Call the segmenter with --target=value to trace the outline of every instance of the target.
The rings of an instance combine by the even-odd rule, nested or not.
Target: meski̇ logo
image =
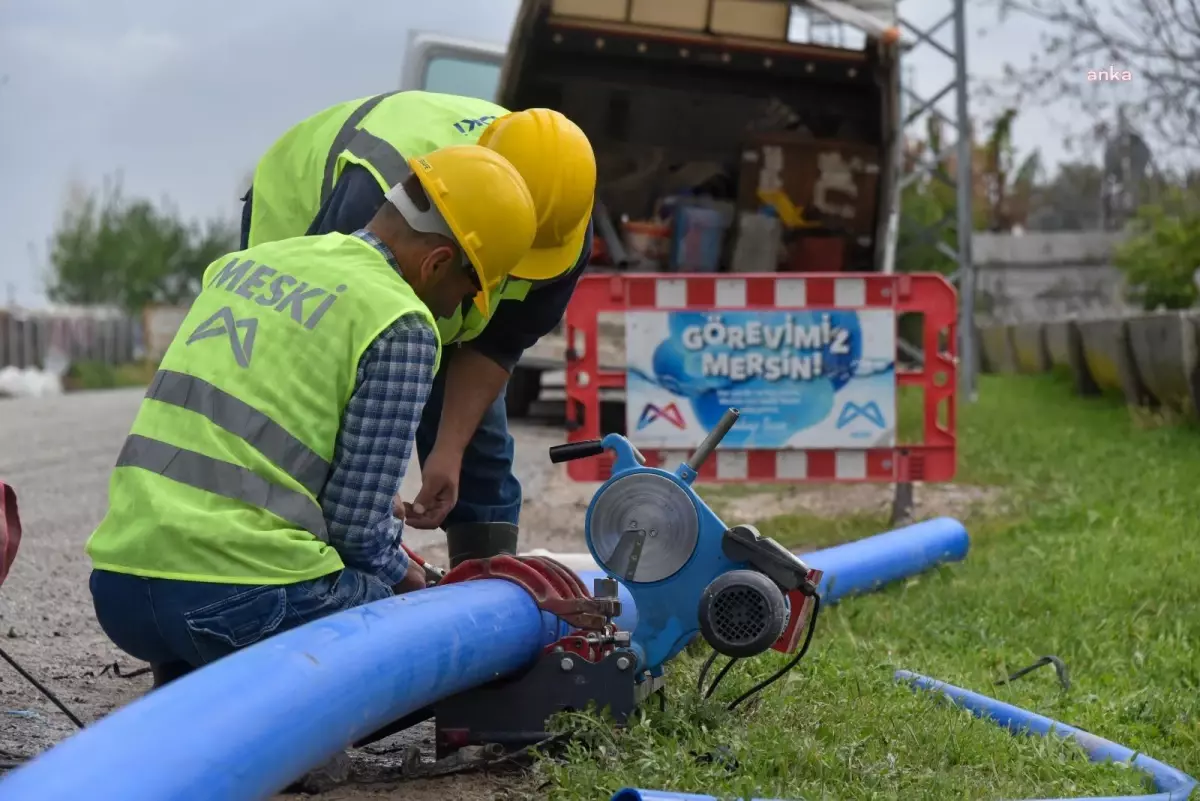
[[[870,401],[864,405],[860,405],[852,401],[848,401],[842,408],[836,425],[836,429],[842,429],[858,418],[862,417],[879,428],[886,428],[883,414],[876,402]]]
[[[653,404],[646,404],[640,416],[636,428],[640,431],[660,418],[665,420],[680,431],[686,427],[681,413],[675,403],[671,403],[663,409]]]

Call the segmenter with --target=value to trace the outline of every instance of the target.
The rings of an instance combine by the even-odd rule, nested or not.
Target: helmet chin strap
[[[452,242],[458,242],[456,237],[435,204],[430,203],[428,210],[423,211],[418,208],[405,190],[403,182],[392,187],[384,196],[401,214],[412,229],[421,233],[442,235]]]
[[[457,239],[435,204],[430,202],[428,210],[423,211],[418,208],[407,193],[403,182],[394,186],[385,194],[385,198],[398,210],[412,229],[420,233],[441,235],[453,243],[457,243]],[[470,262],[463,253],[455,266],[460,267],[466,266]],[[444,272],[437,280],[439,284],[447,279]]]

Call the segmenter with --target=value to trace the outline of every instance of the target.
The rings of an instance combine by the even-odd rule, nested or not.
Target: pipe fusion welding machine
[[[574,627],[570,634],[547,647],[530,669],[435,704],[437,755],[442,757],[470,744],[521,748],[547,739],[547,719],[560,711],[607,707],[617,725],[623,724],[638,705],[663,688],[664,665],[699,634],[715,651],[704,672],[719,653],[731,658],[708,693],[737,660],[772,650],[795,655],[783,669],[733,703],[738,704],[798,664],[809,646],[819,607],[817,588],[822,574],[750,525],[727,527],[691,487],[700,469],[738,419],[738,411],[730,408],[689,460],[672,471],[651,467],[630,440],[618,435],[551,447],[550,460],[556,463],[611,454],[612,476],[598,489],[586,512],[586,544],[603,572],[590,593],[578,576],[551,558],[500,556],[463,562],[448,573],[440,584],[486,578],[504,578],[524,586],[542,607]],[[629,632],[613,621],[622,613],[619,591],[624,589],[636,609],[636,623]]]

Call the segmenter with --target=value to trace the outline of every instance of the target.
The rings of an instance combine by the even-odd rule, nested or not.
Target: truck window
[[[435,56],[427,62],[422,88],[427,91],[473,97],[494,102],[497,94],[500,71],[500,64],[471,59],[448,56]]]

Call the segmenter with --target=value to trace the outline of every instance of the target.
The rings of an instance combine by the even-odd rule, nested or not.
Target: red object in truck
[[[15,492],[10,486],[0,482],[0,585],[2,585],[15,559],[21,536],[22,530],[19,517]]]
[[[595,264],[604,265],[611,264],[611,257],[606,244],[602,237],[595,235],[592,239],[592,248],[590,262]]]
[[[800,235],[787,245],[787,258],[782,268],[784,272],[841,272],[845,266],[846,243],[843,237],[824,235]]]

